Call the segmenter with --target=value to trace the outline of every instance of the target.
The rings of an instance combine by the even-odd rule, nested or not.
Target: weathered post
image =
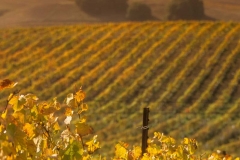
[[[148,146],[147,147],[148,133],[149,125],[148,127],[149,117],[149,108],[144,108],[143,111],[143,119],[142,134],[142,156],[145,152],[146,154],[146,150]]]

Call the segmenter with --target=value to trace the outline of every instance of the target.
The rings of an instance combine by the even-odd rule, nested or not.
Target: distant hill
[[[87,95],[86,103],[90,106],[90,114],[86,116],[92,124],[102,143],[102,152],[109,154],[114,151],[114,144],[118,141],[123,141],[133,144],[139,144],[141,140],[142,107],[150,106],[150,136],[155,131],[163,132],[180,140],[185,136],[195,138],[199,141],[203,149],[210,150],[222,149],[231,154],[239,155],[240,139],[240,120],[240,66],[240,23],[214,22],[182,22],[119,23],[83,25],[76,25],[61,27],[45,27],[5,29],[0,29],[0,79],[8,78],[19,83],[16,89],[21,89],[21,93],[34,93],[42,100],[49,100],[57,96],[60,103],[69,92],[74,92],[76,86],[82,86]],[[9,91],[0,92],[0,105],[4,107]]]
[[[74,0],[50,0],[52,1],[44,0],[23,0],[19,1],[11,0],[0,0],[0,27],[6,27],[29,26],[57,25],[58,25],[85,23],[113,22],[119,21],[118,17],[102,18],[101,19],[94,17],[92,17],[86,14],[79,9],[74,2]],[[240,0],[204,0],[205,9],[206,15],[206,19],[213,19],[225,21],[240,21]],[[167,1],[163,0],[150,0],[146,1],[142,0],[129,0],[130,3],[136,1],[141,1],[148,4],[152,9],[153,15],[160,20],[164,19],[166,12]]]

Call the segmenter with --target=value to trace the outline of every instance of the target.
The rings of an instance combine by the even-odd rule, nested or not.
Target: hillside
[[[224,149],[231,154],[240,156],[238,151],[240,146],[240,123],[239,119],[240,105],[240,33],[240,23],[215,22],[180,22],[119,23],[64,26],[66,27],[38,27],[27,29],[20,28],[16,29],[0,29],[0,79],[8,78],[19,83],[17,87],[23,93],[34,93],[42,100],[49,100],[57,96],[59,101],[63,101],[67,94],[74,91],[76,86],[82,86],[87,95],[86,103],[88,103],[90,109],[89,120],[92,124],[106,154],[114,151],[114,145],[118,141],[123,141],[133,144],[140,144],[141,138],[142,108],[146,106],[150,107],[150,136],[155,131],[163,132],[180,140],[185,136],[195,138],[201,143],[201,147],[206,150]],[[0,93],[0,105],[4,107],[9,91]]]
[[[78,8],[73,0],[40,0],[23,0],[19,1],[13,0],[0,0],[0,27],[3,28],[10,27],[29,26],[64,25],[84,23],[114,22],[121,21],[117,18],[113,16],[109,18],[104,17],[100,18],[92,17],[83,12]],[[206,19],[214,19],[224,21],[240,21],[240,0],[204,0]],[[169,1],[161,0],[150,0],[146,1],[142,0],[129,0],[129,4],[136,1],[143,2],[150,6],[153,14],[156,18],[163,21],[166,14],[166,9]]]

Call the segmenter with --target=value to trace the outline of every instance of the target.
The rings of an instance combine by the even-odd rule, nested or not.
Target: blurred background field
[[[105,22],[118,21],[115,17],[108,19],[101,19],[88,15],[82,11],[78,8],[73,0],[50,0],[52,1],[44,0],[39,1],[37,0],[23,0],[19,1],[11,0],[0,0],[0,27],[28,26],[49,25],[62,25],[66,24],[87,23]],[[236,0],[204,0],[205,14],[209,17],[219,20],[228,21],[240,21],[240,1]],[[153,15],[160,20],[162,20],[166,14],[166,10],[167,4],[171,1],[159,0],[146,0],[148,1],[140,0],[129,0],[129,4],[133,2],[142,2],[146,4],[151,8]]]
[[[22,94],[31,93],[35,94],[43,101],[48,101],[56,97],[61,103],[69,92],[74,92],[76,88],[81,86],[87,95],[86,102],[89,106],[88,122],[92,125],[102,145],[101,154],[108,155],[114,153],[114,145],[119,141],[124,141],[132,145],[136,144],[140,145],[141,139],[142,107],[150,107],[150,137],[155,130],[172,136],[177,140],[185,137],[196,138],[203,150],[211,151],[219,149],[235,156],[239,156],[240,138],[240,123],[239,119],[240,103],[240,22],[240,2],[236,0],[204,0],[205,17],[200,21],[168,21],[164,18],[166,14],[166,1],[160,0],[137,1],[146,3],[151,9],[155,21],[139,22],[132,22],[114,17],[106,18],[90,16],[79,9],[73,0],[53,0],[49,1],[25,0],[18,1],[10,0],[0,0],[0,79],[7,78],[18,82],[17,89],[21,89]],[[0,105],[5,106],[9,91],[0,92]]]

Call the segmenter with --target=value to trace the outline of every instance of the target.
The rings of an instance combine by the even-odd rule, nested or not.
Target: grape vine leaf
[[[78,90],[80,91],[76,92],[75,96],[74,96],[77,101],[78,102],[79,102],[83,101],[86,96],[85,92],[82,91],[82,90]]]
[[[21,112],[15,112],[12,114],[12,118],[13,116],[19,123],[24,124],[25,121],[25,117],[23,113]]]
[[[34,126],[28,123],[24,123],[26,124],[23,126],[23,131],[27,134],[28,138],[32,139],[33,138],[35,134],[34,130]]]
[[[128,155],[128,151],[127,148],[122,145],[122,144],[119,143],[115,145],[115,158],[118,159],[127,159]]]
[[[68,94],[66,99],[65,99],[64,103],[70,107],[77,108],[78,106],[75,98],[74,97],[73,93],[69,93],[71,94]]]
[[[131,150],[131,155],[133,159],[139,159],[142,153],[142,151],[141,147],[137,146],[134,146],[132,152]]]
[[[72,117],[73,116],[67,116],[65,120],[64,121],[65,124],[68,125],[71,123]]]
[[[82,159],[82,156],[80,155],[83,155],[83,149],[81,145],[81,143],[79,143],[76,141],[71,140],[70,143],[64,153],[63,152],[62,160],[77,159],[75,160],[80,159]]]
[[[70,107],[66,107],[65,110],[65,116],[72,116],[73,115],[73,111]]]
[[[26,140],[26,144],[27,148],[26,146],[28,153],[29,151],[30,155],[35,156],[37,154],[36,150],[37,152],[37,147],[34,142],[33,140]]]
[[[25,106],[29,108],[35,107],[34,106],[36,103],[38,99],[38,97],[32,94],[28,94],[24,97],[26,98],[26,102]]]
[[[79,122],[74,126],[76,127],[76,131],[79,135],[84,136],[88,135],[93,133],[93,128],[86,124],[86,123]]]
[[[6,88],[12,88],[17,85],[17,82],[14,82],[8,79],[5,79],[1,81],[0,84],[0,91]]]
[[[81,108],[78,112],[78,114],[82,114],[81,113],[88,110],[88,105],[86,103],[82,103],[81,106]]]
[[[98,149],[100,148],[99,142],[97,140],[97,135],[95,135],[92,140],[91,140],[87,142],[86,142],[88,153],[92,154],[93,153]]]
[[[24,106],[24,105],[26,102],[25,96],[23,95],[19,95],[21,96],[18,95],[16,96],[14,96],[10,99],[9,104],[12,105],[13,109],[15,112],[18,111],[22,110]]]
[[[40,113],[44,115],[48,115],[55,112],[57,110],[53,105],[52,107],[51,103],[44,102],[42,103],[38,106],[39,108]]]
[[[1,115],[1,118],[5,120],[7,117],[8,110],[4,111]]]

